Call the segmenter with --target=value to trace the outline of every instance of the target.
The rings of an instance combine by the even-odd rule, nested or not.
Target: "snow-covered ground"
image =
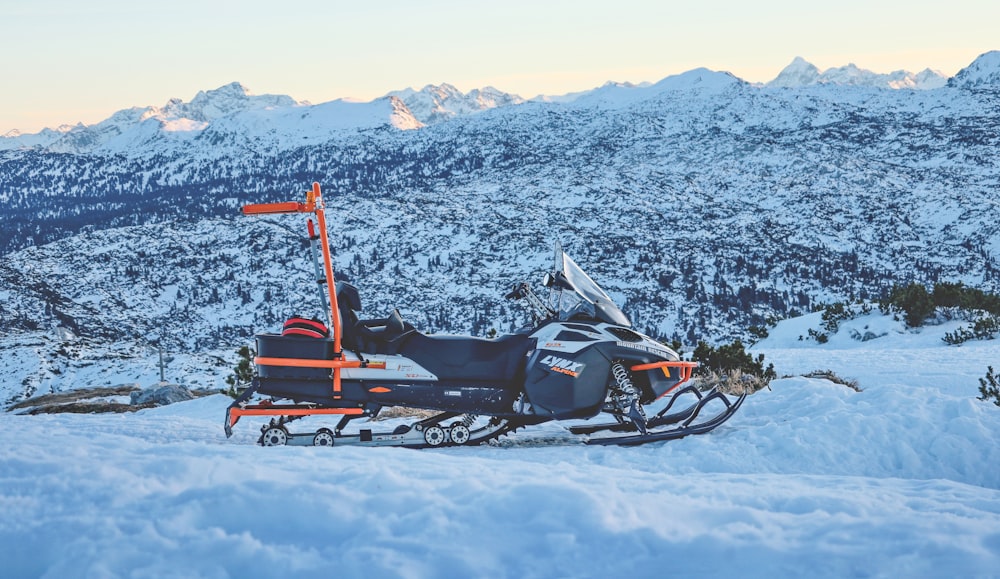
[[[940,339],[949,324],[907,333],[889,318],[872,316],[849,322],[824,346],[796,338],[820,323],[816,315],[784,322],[754,349],[775,363],[780,376],[828,369],[859,382],[861,393],[825,380],[789,376],[749,398],[734,419],[708,435],[635,448],[587,447],[555,424],[520,431],[493,446],[428,450],[254,446],[258,428],[246,417],[228,441],[221,430],[226,397],[214,396],[126,415],[0,416],[0,558],[3,577],[463,577],[862,576],[923,577],[1000,576],[1000,407],[975,399],[988,365],[1000,366],[1000,344],[992,341],[946,347]],[[863,343],[847,337],[863,326],[885,336]]]

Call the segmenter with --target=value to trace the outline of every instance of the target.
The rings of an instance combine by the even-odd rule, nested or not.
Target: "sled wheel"
[[[269,428],[262,434],[262,446],[281,446],[287,444],[287,432],[283,427],[275,426]]]
[[[424,439],[427,444],[432,447],[437,447],[444,443],[446,438],[445,431],[439,426],[436,425],[427,427],[424,431]]]
[[[462,445],[469,441],[471,433],[468,427],[463,422],[456,422],[450,426],[449,432],[452,442],[457,445]]]
[[[313,446],[334,446],[334,437],[331,431],[327,429],[322,429],[315,434],[313,441]]]

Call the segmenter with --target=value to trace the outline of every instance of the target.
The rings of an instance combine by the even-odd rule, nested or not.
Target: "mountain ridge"
[[[781,88],[797,88],[814,85],[855,86],[864,86],[874,88],[929,90],[945,87],[949,79],[941,73],[928,68],[918,73],[901,70],[885,74],[876,73],[859,67],[852,63],[844,66],[832,68],[822,71],[801,57],[795,57],[792,62],[782,70],[776,78],[766,83],[765,86]]]
[[[332,102],[350,103],[360,109],[381,99],[362,103],[340,99],[316,105],[284,95],[255,95],[238,81],[214,89],[200,91],[188,102],[173,97],[162,107],[148,106],[123,109],[94,125],[66,125],[29,134],[14,129],[0,137],[0,150],[31,148],[70,153],[119,153],[141,145],[154,133],[156,138],[171,132],[194,139],[215,120],[256,110],[323,107]],[[581,99],[599,100],[613,93],[620,95],[692,83],[699,77],[718,79],[728,76],[737,81],[746,82],[727,72],[694,69],[675,75],[670,75],[655,83],[608,83],[590,90],[559,96],[539,96],[530,100],[489,87],[462,92],[450,84],[428,85],[417,91],[411,88],[390,92],[380,98],[399,99],[403,106],[394,105],[393,112],[380,123],[371,120],[365,127],[390,126],[404,130],[444,122],[453,118],[495,108],[534,102],[566,103]],[[904,70],[881,75],[852,64],[822,71],[798,56],[772,80],[762,86],[780,88],[815,86],[862,86],[878,88],[931,90],[944,87],[975,88],[1000,86],[1000,51],[986,52],[951,79],[929,68],[915,74]],[[159,132],[142,125],[148,121],[157,121]],[[335,126],[348,124],[341,120],[329,120]],[[145,137],[128,136],[128,131]],[[119,140],[117,146],[108,142]]]

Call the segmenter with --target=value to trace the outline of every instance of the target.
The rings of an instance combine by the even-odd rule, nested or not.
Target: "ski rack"
[[[245,215],[262,215],[296,213],[312,213],[316,216],[323,263],[323,274],[325,278],[317,279],[318,283],[325,284],[328,300],[322,300],[329,308],[327,312],[329,326],[333,331],[334,348],[333,360],[265,357],[256,357],[253,361],[256,365],[330,369],[332,373],[332,394],[334,399],[340,399],[342,390],[341,369],[362,367],[363,361],[344,359],[341,342],[342,322],[340,318],[325,215],[325,210],[320,183],[314,182],[311,190],[306,192],[305,202],[282,202],[244,205],[241,212]],[[360,407],[324,408],[266,404],[250,405],[240,405],[248,399],[241,396],[227,411],[226,428],[227,435],[231,434],[231,429],[242,416],[302,416],[316,414],[359,415],[366,412]],[[310,219],[308,223],[311,244],[315,235]],[[255,389],[248,388],[247,393]]]

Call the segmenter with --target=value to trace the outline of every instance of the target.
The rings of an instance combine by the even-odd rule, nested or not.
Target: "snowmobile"
[[[328,320],[289,318],[280,334],[266,333],[256,335],[255,378],[226,411],[225,431],[228,438],[242,416],[272,417],[261,429],[259,445],[340,445],[399,446],[417,448],[480,444],[520,428],[555,420],[577,421],[568,431],[585,437],[586,444],[636,445],[709,432],[728,420],[743,403],[746,393],[733,400],[718,390],[703,392],[690,383],[696,363],[682,360],[674,350],[633,329],[629,319],[610,298],[557,244],[553,268],[542,281],[550,293],[546,302],[525,283],[517,284],[505,297],[526,302],[534,322],[523,331],[494,338],[424,334],[405,321],[398,309],[381,319],[360,319],[362,305],[357,287],[334,278],[321,187],[315,182],[305,201],[244,205],[243,214],[311,213],[307,226],[321,304]],[[389,406],[423,410],[425,417],[383,433],[364,428],[352,433],[345,432],[353,419],[373,419]],[[307,416],[340,417],[336,425],[309,432],[291,432],[288,423]],[[660,411],[648,416],[644,407],[665,398]],[[584,421],[602,414],[612,417],[594,425]]]

